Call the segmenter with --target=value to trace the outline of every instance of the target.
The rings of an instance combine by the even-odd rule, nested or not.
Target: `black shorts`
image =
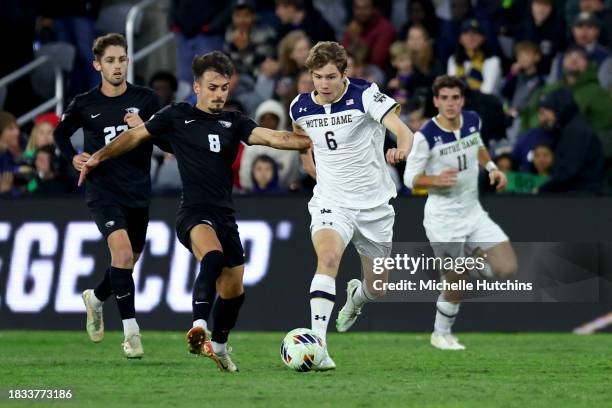
[[[192,250],[190,240],[190,232],[196,225],[203,224],[211,226],[215,231],[223,250],[225,266],[230,268],[244,264],[244,253],[235,219],[232,215],[223,214],[218,211],[207,209],[186,209],[180,208],[177,215],[176,228],[178,240],[191,252]]]
[[[107,204],[98,206],[90,206],[89,209],[99,230],[106,240],[112,232],[122,229],[127,230],[128,236],[132,247],[132,251],[136,253],[141,253],[144,247],[149,219],[149,207],[137,208],[131,208],[123,206],[119,204]]]

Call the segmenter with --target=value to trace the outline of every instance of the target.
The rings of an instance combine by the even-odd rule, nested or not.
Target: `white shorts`
[[[508,237],[500,227],[489,217],[488,213],[481,208],[479,208],[468,216],[457,223],[438,224],[430,221],[424,223],[426,234],[430,242],[435,255],[439,257],[449,256],[454,257],[461,257],[472,253],[478,248],[484,251],[493,247],[502,242],[509,241]],[[458,228],[454,227],[458,224],[462,226]]]
[[[310,228],[312,237],[319,230],[327,228],[332,229],[340,235],[346,248],[349,242],[353,243],[358,253],[371,259],[379,257],[388,257],[391,251],[395,213],[393,206],[389,204],[382,204],[372,209],[350,209],[323,202],[314,196],[309,202],[308,207],[311,217],[311,223]]]

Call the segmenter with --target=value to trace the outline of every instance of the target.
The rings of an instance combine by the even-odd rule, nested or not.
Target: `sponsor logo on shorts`
[[[115,221],[113,220],[106,222],[105,225],[107,228],[110,228],[114,226],[115,225]]]
[[[324,208],[320,210],[321,214],[332,213],[332,210],[330,209],[326,209]]]

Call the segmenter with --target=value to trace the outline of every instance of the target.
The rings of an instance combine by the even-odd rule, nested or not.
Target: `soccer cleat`
[[[122,344],[125,356],[129,359],[140,359],[144,354],[143,346],[142,345],[141,338],[140,334],[131,334],[125,338]]]
[[[197,326],[190,329],[187,335],[187,341],[190,353],[198,355],[205,353],[204,347],[207,340],[206,341],[207,334],[204,328]]]
[[[205,341],[203,348],[203,352],[211,359],[217,364],[219,371],[223,372],[227,372],[234,373],[239,372],[239,369],[231,359],[230,355],[231,347],[228,349],[227,353],[223,354],[218,354],[214,353],[211,341]]]
[[[320,372],[332,370],[336,369],[336,365],[332,358],[330,356],[327,350],[327,348],[325,348],[325,356],[318,365],[317,365],[313,367],[313,371],[320,371]]]
[[[347,301],[340,311],[336,321],[336,327],[338,332],[345,332],[349,330],[355,322],[361,313],[361,307],[356,307],[353,301],[353,295],[355,291],[360,289],[362,283],[357,279],[351,279],[347,285]]]
[[[82,292],[82,297],[86,310],[87,315],[86,326],[86,330],[91,340],[96,343],[103,341],[104,335],[103,308],[96,309],[92,304],[92,297],[94,296],[94,292],[92,289],[88,289]]]
[[[432,346],[439,349],[444,350],[465,350],[466,347],[460,343],[456,337],[450,334],[440,334],[433,332],[430,341]]]

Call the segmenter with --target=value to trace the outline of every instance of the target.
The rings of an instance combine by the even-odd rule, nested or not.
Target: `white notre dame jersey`
[[[408,157],[404,177],[404,183],[411,189],[417,176],[421,174],[432,175],[438,175],[447,169],[458,169],[457,182],[454,186],[447,188],[430,188],[428,192],[428,198],[425,211],[426,216],[443,217],[447,216],[453,217],[465,215],[473,210],[480,207],[478,200],[478,180],[479,168],[478,153],[480,148],[484,146],[480,135],[481,121],[477,113],[470,111],[462,111],[460,129],[454,132],[441,127],[435,118],[428,121],[415,135],[412,149]]]
[[[293,121],[303,129],[313,142],[317,176],[317,183],[314,190],[314,197],[346,208],[363,209],[373,208],[387,202],[396,195],[396,190],[387,168],[383,149],[385,129],[381,123],[386,114],[397,108],[397,102],[390,97],[380,92],[377,85],[360,79],[347,78],[347,84],[344,94],[334,103],[322,105],[316,102],[314,93],[299,94],[291,103],[290,114]]]

